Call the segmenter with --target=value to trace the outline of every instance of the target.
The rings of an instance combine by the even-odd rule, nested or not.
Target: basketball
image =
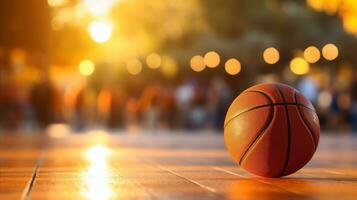
[[[318,118],[314,108],[310,101],[301,93],[288,85],[277,83],[262,83],[249,88],[241,93],[233,102],[230,106],[227,112],[224,124],[224,139],[226,147],[233,158],[242,167],[253,174],[265,177],[279,177],[291,174],[302,168],[312,157],[318,145],[320,134],[320,127]]]

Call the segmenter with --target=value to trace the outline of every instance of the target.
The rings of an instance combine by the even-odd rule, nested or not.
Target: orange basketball
[[[317,147],[319,141],[320,131],[319,121],[313,106],[310,101],[299,92],[293,88],[284,84],[264,83],[249,88],[241,93],[232,103],[226,115],[224,126],[224,137],[226,146],[235,161],[239,163],[243,168],[256,175],[267,177],[279,177],[291,174],[303,167],[312,157]]]

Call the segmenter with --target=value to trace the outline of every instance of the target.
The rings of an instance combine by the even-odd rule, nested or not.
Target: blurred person
[[[125,109],[125,95],[121,88],[119,87],[117,88],[112,88],[111,93],[112,91],[112,98],[110,102],[108,118],[108,124],[109,128],[122,128],[124,125],[124,114],[123,110]]]
[[[326,128],[328,123],[329,117],[331,115],[331,111],[330,109],[332,101],[332,92],[329,90],[331,89],[324,89],[319,92],[317,99],[316,109],[320,124],[322,130]]]
[[[191,98],[190,107],[187,118],[187,128],[190,129],[194,130],[201,129],[207,127],[209,123],[208,120],[208,113],[206,107],[206,88],[202,85],[197,85],[195,88],[194,94],[192,100]]]
[[[354,81],[353,81],[351,89],[352,104],[351,109],[351,115],[352,129],[353,133],[357,134],[357,73],[355,73]]]
[[[96,112],[97,116],[97,122],[101,123],[102,124],[108,125],[109,116],[111,108],[113,96],[113,92],[111,88],[109,87],[103,87],[99,92],[97,97],[96,99],[97,107]]]
[[[162,128],[166,129],[170,129],[174,128],[177,123],[177,118],[175,113],[177,113],[177,104],[173,88],[172,89],[170,85],[166,87],[162,87],[158,96],[157,101],[158,110],[159,122],[159,127]]]
[[[317,96],[319,89],[316,82],[315,81],[312,77],[311,75],[304,75],[299,81],[297,85],[298,90],[303,94],[315,105],[316,105]]]
[[[126,102],[125,105],[125,128],[129,130],[130,131],[136,131],[141,128],[140,124],[141,126],[140,120],[141,122],[140,107],[140,103],[138,99],[134,97],[129,97]]]
[[[153,130],[159,128],[159,112],[158,97],[154,97],[150,105],[146,110],[144,114],[144,127],[149,130]]]
[[[127,129],[130,131],[135,132],[140,129],[142,124],[141,121],[142,121],[141,104],[140,98],[143,92],[144,84],[143,79],[144,78],[139,75],[134,77],[133,77],[126,80],[124,85],[125,95],[126,93],[125,101],[124,118],[126,130]]]
[[[78,92],[75,98],[74,106],[73,111],[74,109],[74,118],[72,122],[75,129],[77,130],[81,130],[85,129],[88,124],[91,124],[91,122],[94,122],[94,117],[96,110],[96,95],[93,89],[87,86],[88,85],[83,85],[83,86]]]
[[[212,80],[210,85],[208,89],[207,100],[207,109],[209,113],[209,118],[210,126],[215,129],[218,130],[222,130],[224,126],[224,121],[227,110],[232,100],[233,96],[233,94],[227,83],[221,78],[216,77]]]
[[[59,114],[59,94],[49,76],[46,70],[41,73],[40,81],[33,86],[31,90],[30,98],[35,120],[38,127],[42,129],[50,124],[55,122]]]
[[[160,93],[160,89],[161,91],[162,89],[159,85],[153,84],[148,84],[144,89],[140,99],[141,103],[141,109],[143,113],[143,124],[145,128],[149,130],[153,130],[159,128],[159,106],[158,101]]]
[[[338,129],[342,119],[342,111],[341,106],[339,103],[339,97],[341,94],[342,93],[335,88],[333,88],[332,94],[332,98],[331,103],[329,109],[330,111],[328,117],[327,124],[327,128],[331,130],[336,130]]]
[[[177,115],[178,117],[178,127],[185,128],[187,128],[188,124],[188,116],[190,109],[190,105],[194,96],[196,81],[191,77],[189,78],[185,78],[180,85],[177,86],[175,93],[175,98],[177,103],[178,111]]]
[[[16,129],[19,125],[23,118],[23,111],[21,108],[21,106],[19,94],[19,89],[17,85],[14,80],[14,78],[11,74],[10,72],[3,72],[1,73],[0,74],[0,127],[7,129]]]

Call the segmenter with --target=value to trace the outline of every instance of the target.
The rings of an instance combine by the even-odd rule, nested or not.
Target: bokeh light
[[[107,15],[109,11],[116,2],[118,2],[118,0],[82,0],[85,6],[90,13],[95,16],[103,16]]]
[[[270,48],[265,49],[263,53],[263,58],[266,63],[270,64],[274,64],[278,62],[280,58],[280,56],[279,52],[276,48],[272,47],[268,47]]]
[[[328,109],[330,106],[332,102],[332,96],[330,92],[328,91],[321,91],[318,96],[317,99],[317,104],[320,108],[324,109]]]
[[[98,43],[102,43],[107,41],[110,39],[112,32],[112,27],[110,23],[105,21],[94,21],[89,25],[88,30],[92,39],[96,42]]]
[[[356,1],[352,0],[307,0],[308,5],[320,12],[324,11],[325,12],[330,15],[333,15],[338,16],[342,19],[342,23],[344,28],[347,32],[354,33],[352,34],[357,35],[357,15],[356,13],[357,9],[357,5]]]
[[[307,47],[304,51],[304,57],[307,62],[311,63],[315,63],[319,60],[321,56],[320,52],[318,48],[314,46],[311,46]]]
[[[164,57],[163,60],[161,70],[162,74],[167,78],[172,78],[177,74],[178,70],[177,63],[173,58],[169,57]]]
[[[70,24],[73,22],[74,18],[74,14],[73,9],[72,9],[68,7],[64,7],[64,8],[59,9],[56,14],[52,19],[51,22],[51,26],[53,30],[59,30],[65,27],[65,25]]]
[[[233,75],[234,75],[238,74],[241,70],[241,64],[237,59],[233,58],[232,58],[227,61],[226,60],[225,66],[225,70],[228,74]]]
[[[295,57],[297,58],[292,59],[290,63],[290,68],[293,73],[297,75],[302,75],[308,73],[310,69],[310,66],[308,62],[304,59],[300,57]]]
[[[69,0],[48,0],[48,5],[52,7],[62,6],[68,3]]]
[[[70,135],[71,131],[71,129],[69,125],[67,124],[51,124],[46,128],[46,132],[49,137],[54,138],[64,138]]]
[[[206,53],[204,57],[204,61],[205,65],[211,68],[217,67],[220,63],[220,57],[218,53],[214,51],[209,51],[211,52]]]
[[[149,68],[154,69],[159,68],[161,64],[162,60],[161,61],[161,56],[156,53],[152,53],[146,57],[146,63]]]
[[[338,49],[334,44],[330,43],[328,44],[326,44],[322,49],[322,54],[325,59],[331,61],[337,58],[339,53],[338,50]]]
[[[352,102],[350,101],[352,101],[350,96],[346,93],[343,93],[339,95],[337,99],[337,103],[340,108],[344,110],[348,110],[351,106]]]
[[[142,70],[142,62],[141,64],[140,60],[136,59],[131,59],[133,60],[129,60],[127,63],[126,68],[127,66],[127,70],[130,74],[134,75],[139,74]]]
[[[91,61],[86,59],[86,60],[81,61],[78,67],[79,71],[82,75],[87,76],[91,75],[94,71],[95,67],[94,63]]]
[[[357,13],[355,12],[345,12],[343,15],[343,25],[346,31],[347,31],[354,34],[355,36],[357,33]],[[355,6],[354,6],[356,10],[357,7]],[[355,1],[351,1],[349,2],[353,2]]]
[[[192,70],[198,72],[200,72],[204,70],[205,68],[204,58],[202,56],[198,55],[194,56],[193,56],[190,61],[190,65]]]

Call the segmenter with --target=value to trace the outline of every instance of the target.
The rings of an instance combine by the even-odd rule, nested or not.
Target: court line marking
[[[253,179],[254,181],[258,182],[278,188],[291,193],[299,195],[303,195],[304,193],[299,192],[289,189],[285,189],[287,188],[283,187],[267,182],[261,180]],[[212,168],[218,171],[225,172],[225,173],[240,177],[241,178],[248,178],[244,176],[234,172],[224,169],[220,167],[212,166]]]
[[[143,161],[151,164],[154,165],[160,169],[168,172],[189,182],[204,189],[213,193],[217,193],[216,189],[213,188],[202,184],[196,181],[181,175],[178,173],[166,167],[148,160],[143,160]]]
[[[183,176],[179,174],[178,173],[171,170],[163,166],[159,165],[157,165],[159,168],[167,171],[173,174],[190,182],[193,184],[197,185],[198,186],[211,192],[216,193],[217,191],[215,189],[208,186],[202,184],[196,181]]]
[[[325,169],[324,170],[325,172],[337,175],[346,175],[344,173],[338,172],[333,170]]]

